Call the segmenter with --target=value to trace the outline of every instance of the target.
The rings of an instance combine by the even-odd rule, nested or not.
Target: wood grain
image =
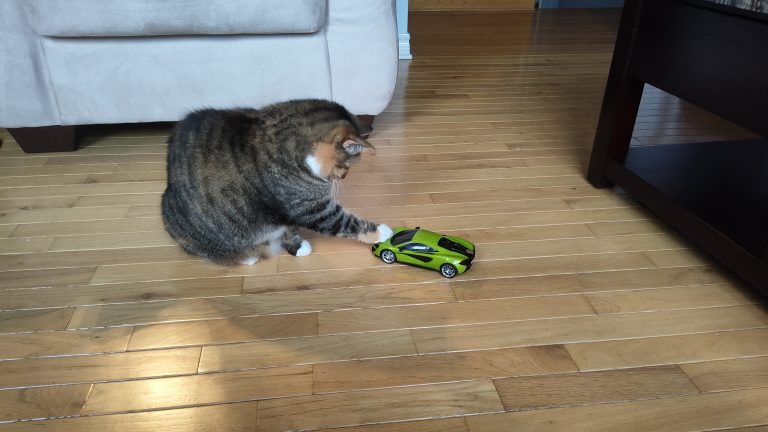
[[[196,372],[200,354],[200,348],[185,348],[173,350],[140,352],[56,358],[44,358],[24,360],[12,360],[0,362],[0,388],[57,384],[94,382],[108,380],[163,376]]]
[[[762,357],[746,358],[686,364],[681,366],[682,370],[686,373],[702,392],[707,392],[764,387],[768,387],[768,357]]]
[[[586,297],[599,315],[600,314],[653,311],[672,309],[698,308],[759,303],[764,302],[764,298],[751,290],[730,284],[717,284],[713,285],[686,286],[663,289],[609,292],[587,294]]]
[[[289,368],[272,368],[257,370],[131,381],[94,384],[81,413],[86,414],[98,414],[120,412],[149,410],[229,402],[248,401],[280,397],[307,395],[313,394],[312,366],[297,366]]]
[[[659,288],[724,282],[728,280],[725,275],[709,267],[698,266],[667,269],[653,269],[621,270],[578,273],[526,276],[475,281],[457,281],[451,284],[459,301],[514,297],[596,292],[648,288]]]
[[[710,360],[730,359],[740,357],[768,355],[768,329],[758,328],[732,331],[708,332],[696,334],[646,338],[567,345],[567,349],[581,370],[589,370],[631,367],[676,363],[698,362]]]
[[[760,424],[768,417],[768,388],[742,391],[680,397],[625,403],[610,404],[509,413],[489,416],[474,416],[466,418],[470,431],[500,432],[512,430],[524,432],[547,430],[566,430],[578,432],[604,432],[620,430],[630,432],[650,431],[669,432],[715,430]]]
[[[45,387],[24,389],[0,390],[0,421],[6,421],[53,417],[73,416],[79,414],[91,387],[89,384],[80,385]]]
[[[161,430],[172,432],[219,432],[223,430],[230,432],[252,432],[256,425],[257,402],[219,405],[191,408],[113,415],[115,416],[95,416],[31,421],[22,423],[0,424],[0,431],[29,432],[55,431],[60,432],[81,432],[85,430],[108,430],[117,427],[136,432],[148,432]]]
[[[347,428],[339,429],[324,429],[319,432],[469,432],[464,419],[460,417],[454,418],[431,420],[409,421]]]
[[[77,285],[65,287],[44,287],[32,289],[6,290],[0,298],[0,309],[17,309],[39,307],[90,305],[118,303],[130,303],[188,298],[226,296],[241,294],[243,281],[241,277],[230,278],[214,278],[195,280],[179,280],[148,282],[136,282],[100,285]]]
[[[0,353],[0,359],[15,359],[35,357],[114,352],[124,351],[132,332],[132,327],[120,327],[118,328],[102,329],[98,328],[75,331],[46,331],[30,333],[16,333],[0,335],[0,346],[4,347]]]
[[[506,411],[532,410],[547,408],[660,398],[694,394],[700,393],[697,388],[678,366],[661,366],[655,367],[569,374],[495,379],[494,381]]]
[[[72,316],[74,308],[54,308],[52,309],[37,309],[0,312],[0,334],[7,333],[28,332],[46,330],[63,330],[66,326]]]
[[[417,291],[408,286],[363,287],[332,290],[315,290],[308,292],[296,293],[292,292],[238,296],[211,297],[198,299],[188,299],[154,302],[89,306],[78,306],[69,323],[69,328],[85,328],[95,326],[110,326],[132,324],[147,324],[164,322],[261,315],[283,313],[311,312],[358,307],[376,307],[396,305],[443,302],[456,300],[453,293],[446,284],[427,284]]]
[[[575,366],[567,353],[560,345],[533,347],[441,354],[436,354],[318,364],[314,366],[315,386],[315,393],[346,391],[375,388],[469,380],[473,379],[544,374],[575,371]]]
[[[733,330],[768,326],[768,317],[762,308],[750,306],[729,307],[708,309],[652,312],[637,314],[623,314],[588,317],[557,318],[546,320],[508,322],[437,328],[413,329],[414,338],[420,353],[533,345],[584,342],[616,339],[637,338],[698,332],[709,332],[719,330]],[[576,362],[583,371],[581,363]]]
[[[301,314],[272,315],[186,322],[135,326],[130,340],[129,349],[144,349],[208,344],[252,341],[264,339],[274,339],[317,335],[317,314],[313,313]]]
[[[203,347],[199,367],[201,372],[280,366],[382,357],[409,355],[417,354],[410,331],[401,331],[380,332],[365,334],[351,334],[283,339],[236,344],[207,346]]]
[[[594,311],[581,295],[577,295],[565,296],[498,300],[428,305],[420,305],[408,307],[390,307],[386,308],[321,312],[318,316],[318,333],[323,334],[383,330],[387,329],[429,327],[491,322],[536,319],[570,316],[594,315]]]
[[[377,423],[383,420],[412,420],[428,417],[445,417],[466,414],[500,411],[502,407],[497,394],[490,380],[376,390],[361,392],[337,393],[294,398],[274,399],[260,402],[259,407],[257,431],[295,430]]]

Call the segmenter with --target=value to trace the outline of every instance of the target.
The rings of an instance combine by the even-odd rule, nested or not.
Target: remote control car
[[[373,245],[372,252],[386,263],[390,264],[396,262],[429,268],[438,271],[446,278],[452,278],[469,270],[472,264],[475,254],[475,247],[473,243],[457,237],[443,235],[419,228],[411,229],[400,227],[393,230],[394,234],[388,240]]]

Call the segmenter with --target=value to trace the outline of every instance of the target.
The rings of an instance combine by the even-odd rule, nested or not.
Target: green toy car
[[[394,229],[392,237],[386,241],[374,244],[372,248],[373,254],[381,258],[385,263],[390,264],[396,262],[429,268],[438,271],[446,278],[452,278],[469,270],[472,264],[475,254],[475,247],[473,243],[457,237],[447,236],[418,228],[412,229],[400,227]]]

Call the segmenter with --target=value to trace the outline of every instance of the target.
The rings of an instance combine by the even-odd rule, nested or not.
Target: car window
[[[460,253],[465,254],[471,252],[468,248],[460,244],[445,237],[442,237],[438,242],[438,246],[447,249],[451,251]]]
[[[406,230],[396,234],[390,239],[390,243],[394,246],[396,246],[406,242],[412,240],[415,234],[416,234],[416,230]]]
[[[427,253],[431,253],[436,252],[436,250],[426,245],[418,243],[410,243],[412,244],[405,245],[402,249],[409,251]]]

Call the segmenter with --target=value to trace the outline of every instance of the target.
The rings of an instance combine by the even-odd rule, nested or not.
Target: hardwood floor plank
[[[411,421],[345,428],[339,429],[324,429],[318,432],[468,432],[465,420],[461,417],[453,418],[430,420]]]
[[[119,264],[98,266],[91,280],[91,284],[103,284],[154,281],[176,280],[210,278],[233,277],[239,277],[251,275],[258,275],[273,274],[277,272],[277,259],[264,260],[253,266],[240,265],[236,266],[226,266],[210,264],[194,257],[183,255],[184,261],[173,261],[158,263]],[[178,249],[176,253],[183,253]]]
[[[420,225],[429,226],[432,231],[465,229],[494,228],[536,225],[556,225],[570,223],[585,223],[624,220],[643,220],[648,218],[643,211],[636,208],[624,208],[620,209],[578,210],[547,212],[539,212],[491,215],[480,218],[472,216],[441,217],[432,220],[418,219],[405,219],[406,226],[415,226]]]
[[[586,196],[604,196],[602,191],[595,189],[590,186],[578,185],[576,186],[562,186],[540,187],[508,189],[493,189],[476,191],[460,192],[456,192],[430,193],[431,198],[436,204],[449,203],[462,203],[483,202],[503,200],[512,200],[546,198],[560,198]]]
[[[727,331],[715,331],[697,334],[665,336],[636,339],[573,344],[566,347],[581,370],[596,370],[646,366],[664,364],[697,362],[738,358],[743,357],[768,355],[768,329],[762,328]]]
[[[328,290],[316,290],[305,292],[295,292],[173,300],[155,302],[90,306],[78,306],[69,324],[69,328],[84,328],[96,326],[129,325],[217,318],[226,318],[284,313],[299,313],[350,308],[375,307],[410,304],[418,304],[456,301],[453,292],[447,284],[424,284],[417,291],[411,286],[364,287]]]
[[[698,265],[707,265],[715,263],[713,259],[697,249],[680,249],[678,250],[662,250],[645,252],[645,254],[657,267],[662,268]]]
[[[47,250],[53,241],[53,238],[49,237],[35,237],[31,238],[20,238],[6,239],[0,238],[0,254],[15,254],[28,253],[43,252]]]
[[[127,303],[207,297],[228,296],[241,294],[242,289],[243,277],[230,277],[193,280],[174,280],[168,281],[124,283],[100,285],[77,285],[65,287],[56,287],[10,290],[5,290],[0,297],[0,309],[10,310],[16,309],[123,303]]]
[[[393,356],[412,355],[417,354],[410,331],[401,330],[384,332],[294,338],[226,345],[204,346],[199,366],[200,372],[205,372],[303,364]]]
[[[102,416],[96,416],[32,421],[20,423],[0,424],[0,431],[7,432],[45,432],[49,431],[64,432],[75,432],[105,430],[113,430],[117,427],[126,431],[139,432],[155,432],[159,430],[166,432],[219,432],[223,431],[232,432],[253,432],[256,426],[257,408],[257,402],[219,405],[180,409]]]
[[[89,207],[100,206],[123,205],[155,205],[160,206],[161,200],[161,193],[147,193],[145,194],[124,194],[100,195],[80,196],[73,204],[74,207]],[[163,170],[165,170],[165,164],[163,164]]]
[[[577,370],[566,351],[559,345],[517,348],[441,354],[435,354],[316,364],[314,370],[315,393],[337,392],[377,388],[503,377],[549,374],[563,372],[573,372]]]
[[[564,201],[573,209],[590,209],[617,208],[636,207],[640,205],[630,197],[617,195],[607,195],[609,196],[595,197],[566,198]]]
[[[628,291],[620,291],[585,294],[588,300],[598,314],[603,314],[697,308],[763,303],[765,299],[753,290],[733,284],[716,284],[658,289],[652,289]]]
[[[404,328],[413,328],[536,319],[570,316],[594,316],[594,311],[587,301],[580,295],[562,296],[482,301],[394,307],[323,312],[318,314],[318,334],[326,334],[371,331]]]
[[[697,388],[678,366],[674,365],[622,370],[509,378],[493,379],[506,411],[517,411],[592,404],[652,399],[695,394],[699,393]]]
[[[118,206],[114,207],[74,208],[42,208],[23,210],[7,211],[0,213],[0,224],[22,224],[52,222],[63,222],[89,220],[112,219],[123,218],[126,214],[128,210],[128,206]]]
[[[167,246],[165,247],[156,247],[117,249],[89,250],[77,251],[54,251],[50,252],[6,255],[0,255],[0,266],[20,270],[49,269],[67,267],[78,267],[85,263],[89,265],[107,265],[125,263],[125,264],[158,263],[188,259],[194,259],[175,246]]]
[[[9,333],[50,330],[61,330],[65,329],[74,312],[74,308],[55,308],[53,309],[40,309],[9,311],[4,311],[0,312],[0,334]]]
[[[95,355],[58,358],[44,358],[20,360],[12,360],[0,362],[0,388],[76,383],[81,383],[154,377],[195,373],[200,356],[201,348],[182,348],[182,349]]]
[[[165,189],[166,183],[157,181],[159,182],[132,182],[110,183],[93,183],[70,185],[55,185],[19,188],[8,188],[0,189],[0,199],[4,199],[24,197],[45,197],[94,195],[124,193],[128,194],[135,193],[140,193],[161,192]],[[166,155],[157,155],[164,159]]]
[[[414,206],[403,206],[397,207],[393,206],[385,208],[356,209],[355,213],[363,217],[382,219],[394,219],[467,215],[477,215],[503,213],[562,210],[569,209],[568,205],[561,199],[553,199],[528,200],[506,201],[497,201],[469,206],[463,203],[453,204],[437,204]]]
[[[43,272],[36,270],[6,271],[0,271],[0,289],[40,287],[63,286],[75,285],[87,283],[92,277],[97,267],[73,267],[71,268],[66,268],[48,269]]]
[[[548,430],[566,430],[576,432],[605,432],[618,430],[629,432],[651,431],[662,432],[692,432],[711,431],[763,423],[768,416],[768,389],[750,390],[650,400],[628,403],[620,403],[508,413],[495,415],[466,417],[470,432],[506,432],[512,430],[526,432]]]
[[[733,330],[768,326],[768,318],[763,309],[755,306],[734,306],[721,308],[608,315],[589,317],[558,318],[543,320],[524,321],[418,329],[413,330],[415,342],[420,353],[427,353],[505,347],[600,341],[619,339],[637,338],[723,330]],[[580,370],[585,370],[579,362]]]
[[[591,231],[598,236],[610,236],[623,235],[644,234],[670,232],[670,228],[665,225],[661,222],[657,220],[644,220],[642,221],[630,221],[610,222],[590,223],[586,224]]]
[[[124,351],[130,338],[132,329],[128,327],[107,329],[92,329],[77,331],[48,331],[32,333],[8,334],[0,335],[0,345],[2,349],[0,353],[0,359],[17,359],[34,357],[100,353]]]
[[[0,421],[8,421],[41,418],[71,416],[79,414],[89,392],[91,384],[68,386],[5,390],[0,390]]]
[[[129,248],[139,248],[161,246],[175,246],[176,242],[164,231],[151,231],[123,233],[88,234],[80,235],[56,236],[47,251],[70,251],[100,249]]]
[[[311,272],[282,273],[273,275],[245,276],[243,291],[247,294],[281,292],[290,291],[305,291],[327,289],[361,287],[366,286],[418,284],[424,282],[431,282],[440,283],[444,282],[444,278],[437,272],[423,271],[404,266],[385,266],[380,267],[340,269]]]
[[[0,238],[6,238],[10,236],[13,231],[17,228],[17,225],[12,224],[10,225],[0,225]]]
[[[317,335],[317,313],[305,313],[303,314],[273,315],[197,321],[136,326],[131,337],[128,348],[132,350],[209,344],[253,341],[267,339],[275,339]]]
[[[645,256],[639,253],[605,253],[607,254],[573,255],[548,257],[525,258],[506,260],[481,261],[474,263],[471,271],[461,280],[468,280],[469,278],[480,279],[501,278],[553,274],[585,272],[596,272],[608,270],[642,269],[652,266]]]
[[[695,267],[682,267],[666,269],[648,269],[601,271],[564,274],[525,276],[475,281],[454,281],[451,285],[459,301],[515,297],[551,295],[651,288],[659,288],[694,285],[724,283],[728,281],[726,276],[709,267],[699,266]]]
[[[129,218],[127,219],[113,219],[86,221],[56,222],[27,224],[21,224],[12,234],[13,237],[55,236],[74,235],[83,235],[111,233],[120,233],[143,232],[152,230],[157,231],[164,230],[161,218],[147,218],[133,219]]]
[[[311,395],[313,391],[312,366],[295,366],[287,368],[276,368],[176,377],[94,384],[82,411],[85,415],[161,409],[232,402],[249,401],[282,397]]]
[[[457,415],[499,411],[502,407],[492,383],[488,380],[389,389],[307,396],[301,397],[266,400],[259,403],[257,431],[297,430],[330,427],[349,426],[381,422],[385,420],[413,420],[429,417],[447,417]]]
[[[711,392],[764,387],[768,387],[768,355],[763,357],[743,358],[687,364],[681,365],[682,369],[702,392]]]

